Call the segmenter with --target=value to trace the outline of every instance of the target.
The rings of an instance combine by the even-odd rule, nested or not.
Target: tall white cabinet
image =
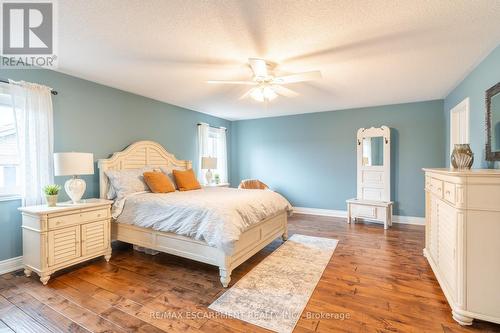
[[[471,325],[474,318],[500,323],[500,170],[476,169],[463,171],[444,169],[425,169],[426,213],[426,237],[424,254],[430,264],[451,307],[453,318],[462,325]]]

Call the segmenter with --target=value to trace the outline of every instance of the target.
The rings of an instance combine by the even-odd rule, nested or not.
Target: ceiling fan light
[[[276,92],[270,87],[268,86],[266,86],[262,88],[262,93],[265,99],[270,101],[274,99],[278,96]]]
[[[263,92],[261,88],[257,87],[258,88],[253,88],[251,92],[250,91],[250,96],[255,100],[260,102],[264,102],[265,98],[264,97]]]
[[[267,86],[263,86],[259,87],[253,88],[249,95],[255,100],[261,102],[274,100],[278,95],[277,94],[271,87]]]

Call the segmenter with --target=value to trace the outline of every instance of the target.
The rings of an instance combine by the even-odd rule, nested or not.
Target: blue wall
[[[231,122],[164,103],[56,72],[45,70],[0,70],[0,77],[39,83],[47,85],[58,91],[59,95],[53,97],[54,109],[54,128],[55,152],[72,151],[93,152],[95,159],[106,158],[113,152],[120,151],[130,143],[140,140],[152,140],[160,143],[178,158],[192,160],[197,167],[197,122],[206,122],[216,126],[228,127],[229,138]],[[0,226],[2,227],[0,235],[0,260],[21,255],[20,214],[16,211],[20,201],[0,202]],[[87,183],[86,197],[99,197],[97,167],[95,176],[83,176]],[[67,178],[62,177],[55,177],[56,182],[62,185]],[[59,200],[67,200],[65,193]]]
[[[22,255],[22,247],[21,224],[21,216],[17,209],[21,204],[21,200],[14,200],[10,201],[0,201],[0,260],[4,260],[10,258]]]
[[[450,93],[444,100],[445,126],[446,154],[446,165],[449,165],[450,149],[449,126],[450,118],[450,110],[456,105],[466,98],[470,97],[470,140],[471,148],[475,155],[474,168],[490,168],[494,166],[485,160],[485,91],[500,81],[500,46],[494,50],[454,89]]]
[[[356,196],[356,133],[358,128],[385,125],[391,127],[392,143],[392,195],[395,202],[395,214],[409,216],[424,216],[424,183],[422,167],[444,167],[445,146],[442,137],[444,122],[442,101],[423,102],[308,114],[252,120],[237,121],[232,123],[232,161],[231,177],[233,186],[238,184],[241,179],[250,178],[259,178],[289,199],[294,206],[326,209],[345,210],[345,200]]]

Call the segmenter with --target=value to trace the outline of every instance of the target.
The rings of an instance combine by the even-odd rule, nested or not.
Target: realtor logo
[[[7,0],[2,2],[2,56],[1,67],[18,68],[50,67],[54,69],[56,57],[54,53],[54,43],[55,19],[54,10],[55,5],[54,1],[17,1]]]

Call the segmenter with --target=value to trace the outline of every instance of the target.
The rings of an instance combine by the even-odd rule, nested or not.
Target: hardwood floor
[[[101,258],[54,275],[45,288],[34,276],[27,278],[19,272],[3,275],[0,279],[0,332],[269,332],[261,328],[234,319],[218,317],[206,307],[225,290],[219,285],[218,268],[164,254],[152,256],[132,251],[130,245],[116,247],[109,265]],[[461,327],[451,319],[451,311],[437,282],[422,253],[424,238],[423,226],[396,225],[386,232],[377,224],[361,224],[347,225],[343,219],[298,214],[289,219],[291,232],[339,239],[339,244],[298,323],[295,332],[500,332],[500,325],[476,321],[472,327]],[[244,275],[282,243],[278,239],[233,272],[232,284]]]

